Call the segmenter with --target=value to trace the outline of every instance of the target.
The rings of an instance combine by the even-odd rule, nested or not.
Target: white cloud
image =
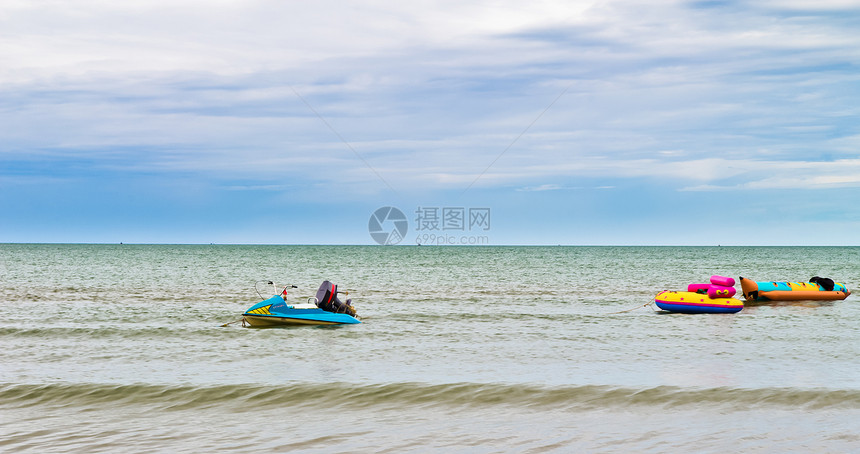
[[[850,160],[839,160],[831,162],[796,162],[774,161],[751,161],[736,164],[746,166],[747,181],[725,185],[715,184],[706,184],[687,187],[682,190],[689,191],[753,190],[766,189],[827,189],[851,187],[860,187],[860,158]]]
[[[562,185],[556,184],[542,184],[542,185],[530,187],[525,187],[517,189],[517,191],[524,192],[531,192],[552,191],[566,189]]]
[[[855,0],[822,0],[818,1],[802,0],[767,0],[759,2],[759,5],[777,9],[782,9],[804,11],[856,11],[860,10],[860,4]]]
[[[0,7],[0,96],[0,141],[5,155],[41,150],[42,157],[87,153],[106,167],[171,172],[193,169],[215,179],[244,174],[273,179],[286,169],[319,178],[348,178],[350,183],[380,184],[372,171],[295,96],[294,89],[381,175],[395,187],[456,188],[470,185],[516,187],[545,191],[569,187],[564,178],[621,178],[661,178],[667,181],[689,181],[689,188],[730,187],[734,178],[750,178],[743,187],[854,185],[849,173],[833,175],[830,167],[808,164],[793,180],[750,170],[776,166],[789,173],[796,170],[778,163],[804,161],[813,150],[844,161],[856,156],[858,106],[844,93],[860,79],[852,64],[860,59],[860,37],[847,23],[807,14],[808,10],[851,10],[851,2],[773,2],[763,7],[691,8],[687,1],[536,2],[398,2],[153,1],[93,2],[4,2]],[[514,144],[514,140],[564,90],[569,90]]]

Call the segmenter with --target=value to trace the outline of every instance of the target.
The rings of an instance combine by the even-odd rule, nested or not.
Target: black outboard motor
[[[356,311],[351,304],[351,299],[348,299],[345,303],[339,300],[337,296],[337,285],[325,279],[321,285],[316,295],[317,305],[320,308],[326,311],[337,313],[345,313],[355,317]]]

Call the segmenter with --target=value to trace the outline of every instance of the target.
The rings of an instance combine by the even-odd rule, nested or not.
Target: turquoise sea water
[[[160,245],[32,245],[0,244],[0,452],[202,452],[206,451],[269,452],[857,452],[860,435],[860,311],[854,294],[844,301],[747,306],[738,314],[694,315],[656,313],[647,305],[660,290],[681,289],[715,274],[764,280],[806,281],[813,275],[831,277],[856,291],[860,278],[860,247],[438,247]],[[300,286],[291,296],[298,302],[311,295],[324,278],[349,289],[363,323],[351,326],[255,329],[229,323],[259,299],[253,285],[260,279]]]

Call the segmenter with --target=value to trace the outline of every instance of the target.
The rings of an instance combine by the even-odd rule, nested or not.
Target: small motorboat
[[[810,279],[809,283],[797,282],[755,281],[740,277],[740,281],[744,298],[748,301],[830,301],[846,299],[851,293],[844,284],[835,282],[828,278],[821,278],[816,276]]]
[[[287,301],[287,289],[298,287],[294,285],[286,285],[281,292],[252,306],[242,314],[242,325],[248,324],[253,327],[260,327],[286,325],[322,325],[355,324],[361,323],[358,319],[350,298],[345,303],[338,298],[338,293],[349,294],[345,292],[338,292],[336,285],[326,279],[321,285],[315,297],[309,297],[306,303],[293,304]],[[266,282],[274,287],[273,281],[259,281],[255,286],[261,282]],[[258,289],[257,294],[263,298]]]

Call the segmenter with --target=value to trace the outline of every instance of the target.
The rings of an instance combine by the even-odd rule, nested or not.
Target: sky
[[[87,0],[4,0],[0,5],[0,242],[339,244],[377,244],[370,230],[392,232],[400,227],[390,217],[374,228],[370,218],[379,208],[394,207],[404,214],[408,227],[399,244],[729,245],[860,245],[860,0],[673,1],[453,1]]]

